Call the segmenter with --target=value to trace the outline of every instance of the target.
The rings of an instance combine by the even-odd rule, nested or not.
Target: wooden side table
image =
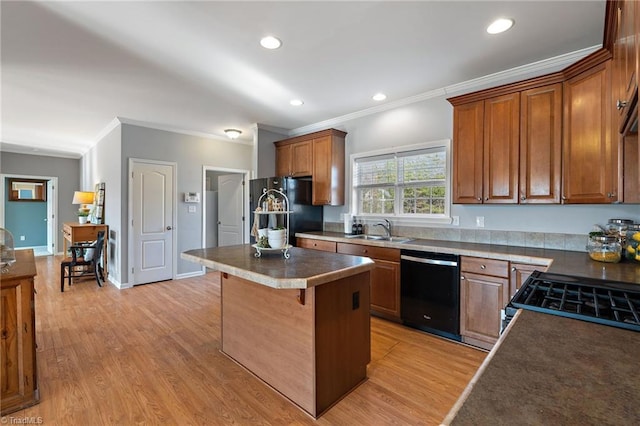
[[[66,257],[68,246],[81,242],[89,242],[97,240],[97,235],[100,230],[105,232],[103,252],[103,270],[106,277],[108,274],[108,248],[109,234],[108,225],[104,224],[93,224],[89,223],[85,224],[81,224],[78,222],[65,222],[63,225],[63,237],[64,235],[63,252]]]

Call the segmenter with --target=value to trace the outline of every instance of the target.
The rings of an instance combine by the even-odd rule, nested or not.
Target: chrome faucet
[[[387,237],[391,237],[391,226],[392,226],[389,220],[385,219],[383,220],[387,223],[383,223],[381,222],[374,225],[375,226],[382,226],[385,231],[387,235]]]

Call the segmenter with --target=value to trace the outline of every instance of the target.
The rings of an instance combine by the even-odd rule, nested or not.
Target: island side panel
[[[318,416],[366,379],[367,366],[371,359],[370,322],[369,308],[370,304],[370,271],[358,274],[315,287],[316,291],[316,373],[317,381],[316,404]]]
[[[312,415],[316,416],[314,388],[314,318],[313,314],[314,298],[314,289],[307,289],[305,305],[299,304],[296,298],[300,290],[276,289],[264,286],[223,272],[221,282],[222,318],[222,351]]]

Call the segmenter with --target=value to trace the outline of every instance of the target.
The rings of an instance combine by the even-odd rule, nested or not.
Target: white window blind
[[[361,214],[411,216],[439,216],[448,215],[448,152],[445,146],[438,146],[428,148],[407,150],[355,158],[353,162],[353,177],[354,193],[357,198],[356,213]]]

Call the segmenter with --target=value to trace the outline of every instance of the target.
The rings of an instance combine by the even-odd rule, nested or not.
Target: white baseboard
[[[200,271],[191,272],[189,273],[177,274],[175,278],[176,279],[182,279],[196,277],[201,276],[205,274],[204,270],[200,270]]]

